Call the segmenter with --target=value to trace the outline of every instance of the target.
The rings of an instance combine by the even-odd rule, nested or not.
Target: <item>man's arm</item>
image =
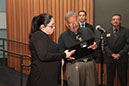
[[[128,53],[129,51],[129,30],[128,28],[125,32],[126,36],[126,41],[125,45],[122,50],[120,50],[119,54],[122,55],[125,53]]]

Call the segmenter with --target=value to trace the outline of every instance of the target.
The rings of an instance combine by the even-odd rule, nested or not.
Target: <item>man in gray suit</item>
[[[108,57],[107,60],[107,86],[112,86],[114,85],[115,71],[117,68],[118,75],[120,82],[121,86],[127,86],[127,79],[128,63],[128,59],[129,43],[129,29],[126,28],[121,26],[122,20],[122,19],[121,15],[117,14],[114,14],[112,17],[111,23],[112,27],[108,29],[107,29],[105,40],[105,50]]]

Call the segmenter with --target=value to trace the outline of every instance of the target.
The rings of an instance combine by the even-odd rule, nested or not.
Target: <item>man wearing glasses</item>
[[[98,82],[97,78],[97,74],[95,62],[92,58],[91,54],[90,56],[84,56],[84,57],[77,60],[73,60],[76,58],[72,57],[68,58],[70,59],[66,59],[66,71],[68,86],[97,86]],[[80,41],[84,40],[91,37],[94,37],[94,33],[89,29],[87,28],[83,29],[85,28],[80,28],[79,25],[77,14],[72,11],[68,12],[65,16],[66,25],[68,28],[67,30],[60,35],[58,42],[59,47],[59,51],[61,52],[65,50],[71,46],[79,42]],[[95,41],[92,46],[91,44],[88,48],[90,48],[94,50],[97,48],[97,45]]]
[[[111,23],[112,27],[108,29],[107,30],[105,40],[105,45],[106,43],[105,50],[108,57],[106,61],[107,61],[107,86],[114,86],[114,81],[116,69],[117,69],[118,76],[120,81],[120,86],[127,86],[127,79],[128,63],[128,59],[129,43],[129,29],[126,28],[121,26],[122,20],[122,18],[120,14],[114,14],[112,17]]]

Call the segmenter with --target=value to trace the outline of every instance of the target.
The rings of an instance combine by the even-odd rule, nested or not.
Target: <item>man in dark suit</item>
[[[87,20],[87,15],[86,11],[82,10],[81,9],[78,13],[78,15],[79,23],[80,27],[87,27],[90,28],[94,33],[94,27],[86,22]]]
[[[107,58],[107,86],[112,86],[114,85],[115,71],[117,68],[118,76],[120,81],[120,85],[123,86],[127,86],[127,79],[128,63],[128,59],[129,43],[129,29],[126,28],[121,26],[122,20],[122,19],[121,15],[117,14],[114,14],[112,17],[111,23],[112,27],[108,29],[107,30],[107,31],[105,35],[105,51],[108,57]]]

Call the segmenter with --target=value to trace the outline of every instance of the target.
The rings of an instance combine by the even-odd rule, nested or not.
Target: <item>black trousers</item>
[[[127,86],[127,75],[128,67],[128,63],[121,63],[116,62],[112,63],[108,63],[107,66],[107,86],[114,86],[114,81],[116,70],[117,69],[118,76],[120,83],[121,86]]]

